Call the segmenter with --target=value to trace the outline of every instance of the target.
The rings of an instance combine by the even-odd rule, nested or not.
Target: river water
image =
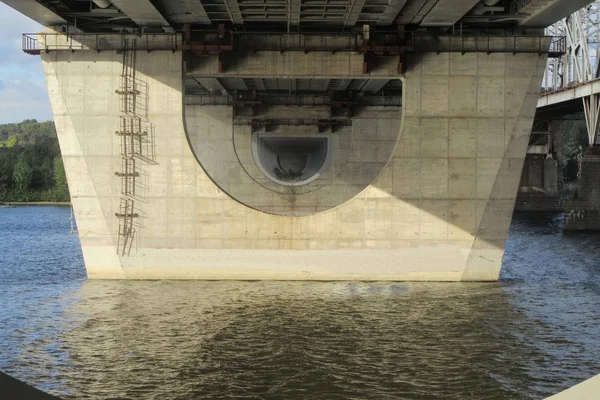
[[[52,207],[0,208],[0,369],[60,397],[78,399],[306,399],[539,399],[600,373],[600,235],[562,235],[559,216],[517,214],[513,221],[500,283],[349,283],[117,281],[86,281],[77,235],[69,235],[69,208]]]

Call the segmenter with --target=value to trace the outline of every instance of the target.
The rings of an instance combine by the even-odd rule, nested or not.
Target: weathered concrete
[[[525,160],[514,210],[523,211],[563,211],[564,202],[570,198],[570,194],[563,191],[563,171],[564,167],[563,140],[563,121],[557,121],[535,120],[534,125],[534,131],[530,140],[528,151]],[[539,142],[540,134],[548,133],[547,143]]]
[[[582,157],[580,168],[579,188],[574,199],[566,203],[565,208],[566,213],[564,228],[565,231],[600,231],[600,155],[597,147],[588,149],[586,154]]]
[[[238,147],[226,107],[190,111],[185,121],[182,90],[181,53],[138,52],[138,77],[148,84],[147,118],[156,128],[156,164],[140,165],[143,189],[137,195],[136,237],[129,258],[116,255],[120,182],[115,175],[121,164],[119,142],[114,133],[118,128],[119,104],[115,89],[119,88],[122,55],[106,52],[53,52],[43,55],[44,67],[79,230],[88,276],[92,278],[429,280],[497,280],[546,59],[536,54],[430,53],[409,58],[404,83],[401,127],[389,118],[362,124],[360,117],[352,125],[353,138],[360,141],[348,155],[348,161],[338,160],[338,167],[348,172],[342,183],[333,180],[313,191],[291,197],[308,205],[310,215],[276,215],[278,204],[290,208],[277,192],[262,185],[243,171],[250,161],[229,157]],[[336,55],[326,67],[332,71],[348,65],[349,55]],[[206,138],[213,134],[223,139],[215,149]],[[209,166],[224,157],[221,172]],[[218,116],[208,120],[205,111]],[[271,75],[267,67],[262,74]]]

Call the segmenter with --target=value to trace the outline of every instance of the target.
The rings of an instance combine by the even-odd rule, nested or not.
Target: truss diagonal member
[[[598,132],[600,125],[600,95],[596,94],[591,95],[583,98],[583,102],[585,114],[588,137],[590,145],[599,144],[598,139],[599,135]]]
[[[544,83],[544,88],[555,90],[567,89],[576,84],[587,83],[599,77],[600,69],[600,1],[597,1],[575,12],[546,29],[547,35],[566,36],[566,50],[563,56],[558,60],[549,60]]]

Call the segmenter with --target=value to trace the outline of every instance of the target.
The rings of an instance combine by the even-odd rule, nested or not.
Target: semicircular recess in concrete
[[[285,136],[276,136],[253,133],[252,138],[252,151],[255,162],[263,174],[276,183],[285,186],[299,186],[308,184],[318,178],[330,165],[332,154],[329,144],[329,137],[312,135],[295,137]]]
[[[188,138],[195,156],[205,171],[220,189],[236,200],[252,208],[273,214],[290,215],[305,215],[326,210],[340,205],[356,196],[376,179],[391,159],[400,132],[401,108],[376,106],[359,108],[352,118],[324,132],[316,125],[300,125],[287,122],[277,123],[277,118],[330,118],[329,108],[325,106],[265,106],[252,116],[273,121],[267,126],[258,126],[236,120],[233,107],[229,105],[205,105],[188,95],[186,101],[185,120]],[[292,144],[298,147],[297,151],[289,151]]]

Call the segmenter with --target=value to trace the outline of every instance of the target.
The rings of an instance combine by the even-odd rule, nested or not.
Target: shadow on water
[[[600,372],[600,309],[598,236],[564,236],[555,228],[556,216],[534,220],[517,215],[509,238],[501,282],[492,284],[251,282],[85,281],[75,274],[44,275],[40,284],[33,275],[27,285],[22,282],[26,269],[35,270],[38,266],[21,264],[22,272],[0,280],[0,285],[9,289],[0,294],[0,304],[9,311],[0,317],[0,368],[42,389],[67,398],[145,398],[168,399],[211,398],[360,398],[453,399],[542,398]]]

